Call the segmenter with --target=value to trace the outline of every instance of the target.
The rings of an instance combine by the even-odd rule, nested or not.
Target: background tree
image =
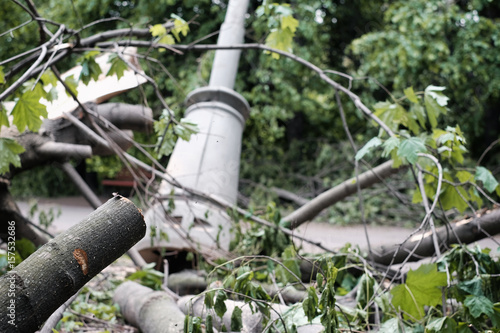
[[[321,323],[328,332],[338,327],[364,329],[376,324],[387,331],[399,327],[433,330],[464,328],[469,324],[485,328],[499,325],[497,292],[493,287],[499,272],[498,263],[479,250],[456,248],[441,257],[441,251],[453,241],[449,230],[459,235],[461,231],[447,226],[450,209],[462,214],[467,209],[475,218],[461,223],[478,233],[480,221],[483,231],[496,231],[498,216],[491,212],[482,216],[478,209],[495,204],[500,188],[493,174],[480,165],[464,158],[466,138],[481,135],[473,126],[456,126],[447,109],[452,107],[442,86],[453,78],[452,88],[474,89],[467,84],[476,77],[490,79],[498,60],[494,51],[498,22],[492,18],[497,7],[486,2],[363,2],[359,5],[330,1],[292,4],[253,3],[248,22],[247,42],[261,42],[267,45],[251,45],[243,57],[236,87],[249,101],[253,108],[245,138],[243,174],[248,187],[243,189],[246,194],[252,193],[249,212],[236,207],[228,207],[235,220],[245,219],[252,224],[247,232],[238,232],[234,248],[236,254],[255,254],[219,265],[205,259],[216,268],[213,273],[221,282],[205,294],[204,305],[222,318],[226,310],[225,301],[229,294],[235,294],[257,306],[264,319],[272,322],[276,330],[293,329],[295,315],[305,321]],[[1,60],[25,51],[27,61],[2,61],[3,98],[20,101],[33,117],[27,120],[14,114],[13,124],[23,131],[26,126],[33,132],[40,126],[37,116],[45,114],[37,105],[37,93],[50,98],[50,94],[39,90],[36,79],[27,82],[21,75],[46,48],[37,46],[62,35],[60,48],[49,50],[65,57],[56,65],[68,68],[79,62],[85,69],[79,79],[87,83],[96,77],[95,57],[102,48],[129,42],[144,47],[141,63],[153,84],[113,100],[135,104],[147,101],[157,118],[170,108],[179,116],[186,93],[207,82],[212,53],[197,54],[191,49],[213,49],[217,47],[192,44],[213,42],[226,5],[222,2],[137,2],[77,1],[61,9],[53,2],[37,3],[12,1],[3,6],[21,17],[5,18],[19,28],[5,29],[6,51],[0,50]],[[431,236],[415,242],[407,240],[408,248],[401,246],[388,252],[381,269],[368,248],[368,262],[358,250],[347,246],[335,255],[302,265],[288,237],[293,233],[284,227],[294,227],[270,201],[261,217],[255,216],[255,206],[265,201],[255,195],[255,188],[300,202],[304,200],[272,185],[299,190],[303,196],[312,197],[352,176],[351,180],[340,184],[354,194],[352,183],[358,185],[359,205],[351,205],[361,219],[367,221],[364,207],[376,207],[374,215],[387,210],[378,196],[364,202],[361,191],[362,162],[376,164],[380,156],[393,158],[394,166],[411,165],[407,178],[414,177],[418,190],[402,187],[397,199],[406,204],[410,194],[414,203],[423,202],[424,212],[414,216],[421,222],[418,232],[430,227]],[[280,283],[301,282],[300,275],[314,278],[315,285],[303,285],[305,300],[274,323],[270,318],[269,292],[254,281]],[[436,254],[441,261],[408,273],[406,282],[389,291],[382,283],[389,285],[406,276],[389,266],[398,261],[406,262],[427,254]],[[21,150],[14,140],[3,139],[1,168],[8,162],[17,163],[16,157]],[[344,310],[334,296],[349,290],[356,294],[358,309]],[[443,295],[460,303],[459,310],[449,318]],[[202,321],[188,313],[185,323],[191,332]],[[241,311],[231,314],[231,329],[241,328]],[[125,33],[110,41],[106,34],[125,27]],[[484,103],[495,102],[495,89],[490,95],[481,97]],[[6,111],[1,109],[0,124],[10,124]],[[51,84],[53,77],[46,71],[40,82]],[[67,28],[48,20],[60,21],[61,13],[68,22]],[[172,136],[159,142],[170,147],[177,137]],[[433,218],[441,218],[446,226],[439,230]],[[418,251],[420,243],[427,243],[430,253]],[[141,276],[159,277],[145,268]],[[464,266],[463,256],[470,258],[471,269]],[[365,105],[373,99],[374,115]],[[85,114],[93,111],[87,106],[81,106]],[[86,26],[97,15],[102,19]],[[172,118],[173,127],[183,125]],[[154,158],[159,156],[158,150],[151,149]],[[345,69],[352,71],[346,75],[337,70]],[[341,87],[329,77],[345,83]],[[402,250],[410,255],[396,256]],[[378,76],[378,82],[366,75]]]

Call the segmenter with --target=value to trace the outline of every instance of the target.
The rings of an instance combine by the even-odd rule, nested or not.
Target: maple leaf
[[[161,24],[157,24],[153,26],[152,26],[149,31],[150,31],[153,37],[161,36],[166,34],[166,28]]]
[[[295,33],[296,30],[299,24],[298,20],[296,20],[293,16],[289,15],[290,16],[285,16],[281,18],[281,26],[283,30],[287,29],[287,28],[293,33],[291,34]]]
[[[398,156],[403,157],[407,159],[410,164],[415,164],[418,158],[418,153],[422,153],[427,151],[424,142],[420,138],[414,137],[410,137],[410,138],[402,140],[398,152]]]
[[[179,34],[181,34],[185,37],[189,31],[189,27],[186,21],[180,17],[172,13],[171,17],[174,18],[174,27],[171,31],[172,33],[175,37],[178,42],[180,42],[180,38]]]
[[[287,52],[291,52],[292,43],[293,35],[289,29],[284,30],[278,29],[273,29],[266,39],[266,45],[273,48]],[[279,54],[276,53],[272,53],[272,57],[275,59],[279,59]]]
[[[10,125],[9,120],[7,114],[7,110],[2,106],[4,105],[0,104],[0,127],[3,126],[9,127]]]
[[[24,147],[17,143],[14,139],[10,138],[5,138],[0,138],[0,174],[3,174],[9,171],[10,167],[10,164],[12,164],[16,167],[20,167],[21,163],[19,155],[20,154],[25,151]]]
[[[108,63],[111,63],[111,66],[109,70],[106,75],[106,76],[110,76],[116,74],[118,81],[124,74],[124,73],[128,68],[127,64],[119,57],[115,54],[112,54],[109,58]]]
[[[424,318],[424,306],[435,306],[441,303],[442,297],[442,292],[440,288],[447,285],[447,278],[446,273],[437,271],[437,264],[423,264],[416,271],[409,270],[406,284],[399,285],[390,290],[393,296],[392,301],[393,305],[397,308],[405,310],[404,316],[407,318],[410,316],[418,320]]]
[[[20,97],[13,110],[12,109],[13,123],[22,134],[27,126],[30,131],[36,132],[40,127],[42,123],[41,117],[47,117],[46,106],[40,103],[39,101],[42,96],[34,91],[28,91]]]
[[[81,64],[82,68],[80,75],[80,80],[87,86],[91,79],[97,81],[99,76],[102,72],[102,71],[99,65],[95,60],[95,57],[101,53],[98,51],[91,51],[82,57],[77,61]]]

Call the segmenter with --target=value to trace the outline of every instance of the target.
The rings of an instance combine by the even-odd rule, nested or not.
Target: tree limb
[[[496,234],[500,233],[500,209],[494,209],[477,218],[468,218],[455,223],[451,225],[452,231],[445,226],[437,229],[436,234],[440,242],[448,246],[462,242],[468,244]],[[379,264],[388,265],[401,263],[406,260],[409,254],[413,252],[412,256],[407,261],[417,261],[425,257],[432,257],[435,253],[432,232],[430,231],[425,233],[412,236],[408,241],[403,244],[385,245],[375,249],[372,253],[373,260]]]
[[[12,270],[0,278],[0,304],[3,314],[0,318],[0,331],[7,333],[13,332],[18,333],[33,332],[62,304],[73,295],[87,282],[124,253],[146,234],[146,225],[139,209],[129,200],[120,196],[115,196],[85,219],[47,243]],[[10,304],[15,304],[15,315],[8,317]],[[14,325],[8,322],[12,320]]]
[[[352,194],[356,193],[357,188],[355,179],[350,179],[321,194],[287,216],[282,220],[285,222],[290,223],[290,228],[293,229],[299,226],[303,223],[312,219],[324,209]],[[403,168],[392,168],[393,161],[391,160],[378,166],[359,175],[359,185],[361,189],[367,188],[380,181],[380,179],[386,178],[399,171]]]

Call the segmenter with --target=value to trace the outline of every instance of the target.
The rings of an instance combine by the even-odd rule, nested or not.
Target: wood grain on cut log
[[[19,333],[34,332],[54,311],[93,277],[123,254],[145,235],[146,227],[142,214],[132,202],[120,196],[116,196],[100,207],[79,223],[50,241],[12,270],[0,278],[0,306],[4,315],[0,316],[0,333]],[[15,305],[15,309],[12,314],[4,312],[13,301]],[[13,319],[14,326],[8,322]]]
[[[139,328],[144,333],[168,333],[183,332],[184,314],[178,307],[176,302],[166,293],[161,291],[156,291],[132,281],[127,281],[119,286],[115,291],[115,295],[113,299],[119,306],[124,317],[130,324]]]

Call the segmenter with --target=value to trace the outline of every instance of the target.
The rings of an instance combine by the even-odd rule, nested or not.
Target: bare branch
[[[6,31],[2,33],[0,33],[0,37],[1,37],[14,31],[21,28],[26,25],[32,22],[33,22],[33,20],[29,20],[17,26]]]
[[[35,70],[45,57],[47,53],[47,50],[64,31],[66,26],[62,25],[50,40],[42,45],[40,54],[35,62],[24,74],[4,91],[0,95],[0,101],[3,100],[20,86],[32,75],[37,71]]]
[[[467,244],[471,243],[498,233],[500,232],[500,209],[496,209],[488,212],[478,218],[471,217],[455,223],[450,226],[454,232],[449,232],[446,227],[441,227],[436,230],[437,237],[443,242],[448,245],[455,244],[461,242]],[[374,258],[375,262],[386,265],[389,265],[419,260],[423,257],[428,257],[435,254],[435,249],[433,245],[432,232],[428,232],[423,234],[414,235],[406,242],[401,245],[397,244],[393,245],[383,246],[374,251]]]
[[[355,178],[346,181],[321,194],[284,218],[283,221],[290,223],[290,228],[293,229],[299,226],[303,223],[315,217],[319,212],[350,195],[356,193],[357,189],[357,184],[358,182],[361,190],[379,182],[379,178],[386,178],[395,173],[400,171],[403,168],[392,168],[393,161],[391,160],[378,166],[359,175],[357,183]]]

